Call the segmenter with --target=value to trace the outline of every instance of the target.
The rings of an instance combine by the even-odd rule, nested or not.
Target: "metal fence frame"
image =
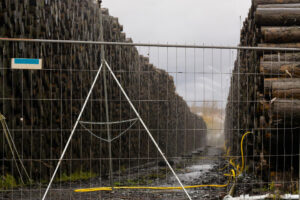
[[[140,47],[154,47],[177,48],[183,48],[188,49],[186,48],[199,49],[220,49],[235,50],[239,51],[242,50],[265,51],[291,52],[300,52],[300,48],[287,48],[259,47],[237,46],[221,46],[199,45],[190,45],[168,44],[144,43],[133,43],[117,42],[95,41],[87,41],[65,40],[39,39],[16,38],[0,38],[0,42],[15,42],[38,43],[46,43],[69,44],[83,44],[100,45],[103,47],[107,45],[125,46]],[[176,177],[181,186],[185,192],[188,198],[191,199],[187,191],[185,190],[183,185],[179,179],[171,166],[168,162],[163,153],[159,148],[157,144],[156,145],[161,154]],[[63,152],[56,169],[45,193],[43,197],[43,200],[45,199],[48,191],[54,178],[56,172],[62,159],[67,147],[67,145]],[[102,68],[102,65],[101,65],[94,81],[89,94],[87,98],[88,99],[89,96]],[[69,143],[79,121],[81,114],[80,114],[69,139],[68,142]],[[110,73],[114,74],[105,59],[103,64],[107,65]],[[151,138],[151,133],[143,122],[142,123],[147,130]],[[124,94],[126,94],[119,82],[118,85]],[[135,109],[138,118],[142,121],[141,117],[140,117]],[[300,184],[300,171],[299,173],[299,186]],[[126,99],[130,102],[128,95]],[[151,139],[155,142],[155,141],[152,137]],[[300,159],[299,160],[299,166],[300,164]],[[298,157],[300,158],[300,153]],[[300,145],[299,150],[300,152]],[[82,113],[83,109],[81,112]],[[300,139],[299,142],[300,144]],[[300,190],[299,193],[300,195]]]

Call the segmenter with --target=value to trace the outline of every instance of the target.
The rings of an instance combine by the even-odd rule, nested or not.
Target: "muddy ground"
[[[102,200],[108,199],[117,200],[127,199],[138,200],[151,200],[156,199],[175,200],[188,199],[183,190],[166,190],[162,191],[154,190],[121,190],[81,193],[75,193],[73,189],[105,186],[109,186],[109,181],[99,178],[88,179],[90,180],[55,184],[54,183],[46,199],[59,200],[77,200],[81,199]],[[222,185],[227,183],[228,178],[223,175],[229,169],[221,170],[225,166],[227,161],[223,158],[224,153],[221,148],[207,147],[200,152],[193,154],[192,158],[179,158],[173,161],[173,167],[184,185],[218,184]],[[122,175],[118,174],[114,175],[114,185],[139,186],[179,186],[174,177],[165,165],[160,167],[158,163],[146,165],[142,168],[133,168],[129,171],[123,172]],[[7,200],[12,199],[23,200],[28,199],[33,200],[42,198],[46,185],[42,186],[33,186],[25,188],[20,188],[0,193],[0,199]],[[230,190],[232,183],[227,187],[220,188],[208,187],[204,187],[187,190],[193,199],[222,199]],[[237,187],[236,192],[237,196],[245,191],[248,195],[251,191],[253,185],[246,184],[254,180],[249,176],[244,176]]]

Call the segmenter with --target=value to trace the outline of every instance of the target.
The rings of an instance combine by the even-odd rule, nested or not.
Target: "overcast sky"
[[[158,42],[181,43],[192,43],[225,44],[237,44],[239,39],[240,19],[241,15],[242,22],[247,15],[252,0],[103,0],[103,6],[109,8],[110,14],[119,18],[120,23],[124,25],[124,32],[136,42]]]
[[[119,22],[124,26],[124,32],[136,42],[168,43],[187,44],[229,45],[237,45],[239,41],[240,28],[247,14],[251,4],[251,0],[103,0],[103,6],[109,9],[110,15],[119,18]],[[236,52],[232,50],[209,50],[177,49],[138,48],[141,53],[150,57],[150,61],[160,68],[167,70],[174,78],[178,93],[186,99],[189,103],[195,101],[215,101],[224,102],[223,107],[226,102],[231,74]]]

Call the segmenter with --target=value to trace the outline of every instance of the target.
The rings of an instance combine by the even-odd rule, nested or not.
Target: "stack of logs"
[[[247,141],[247,154],[256,164],[256,172],[266,171],[262,173],[265,179],[269,177],[267,173],[271,171],[298,171],[299,134],[300,114],[300,53],[295,51],[258,51],[242,50],[238,52],[238,58],[234,67],[230,92],[228,99],[226,122],[226,136],[231,148],[233,154],[239,154],[239,142],[243,133],[247,131],[253,131],[254,135],[249,137]],[[240,46],[276,47],[281,47],[296,48],[300,47],[300,0],[253,0],[248,16],[241,31]]]
[[[0,111],[6,118],[9,127],[14,137],[16,145],[31,176],[39,181],[47,180],[52,173],[82,106],[100,64],[100,46],[94,45],[0,42]],[[106,45],[106,58],[123,86],[162,149],[168,157],[179,156],[190,152],[205,145],[206,131],[206,126],[202,118],[192,114],[185,100],[176,93],[173,79],[168,73],[153,66],[146,57],[140,56],[136,48],[127,46]],[[84,40],[98,41],[100,29],[99,16],[100,11],[97,4],[90,0],[75,1],[71,0],[60,1],[28,0],[3,0],[0,4],[0,37]],[[108,144],[93,137],[79,126],[76,131],[59,172],[69,174],[80,171],[91,171],[102,176],[106,176],[108,172]],[[132,129],[112,144],[114,170],[118,170],[145,162],[161,159],[157,151],[141,125],[137,123]],[[108,83],[109,115],[110,121],[116,121],[136,118],[132,110],[110,75],[106,73]],[[103,81],[102,74],[94,89],[81,120],[86,121],[102,122],[106,120],[105,115]],[[122,32],[123,28],[119,23],[118,19],[110,16],[107,9],[103,9],[104,19],[104,41],[133,42]],[[38,71],[30,70],[10,70],[10,61],[12,57],[35,58],[43,58],[43,69]],[[1,174],[12,174],[18,176],[9,148],[1,136],[0,143]],[[129,123],[118,125],[112,125],[113,138],[129,127]],[[96,135],[106,136],[106,126],[94,125],[89,127]]]

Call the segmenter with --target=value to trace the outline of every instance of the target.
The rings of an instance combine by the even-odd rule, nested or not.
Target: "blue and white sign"
[[[13,58],[11,62],[11,68],[14,69],[30,69],[37,70],[42,69],[42,59],[36,59],[20,58]]]

